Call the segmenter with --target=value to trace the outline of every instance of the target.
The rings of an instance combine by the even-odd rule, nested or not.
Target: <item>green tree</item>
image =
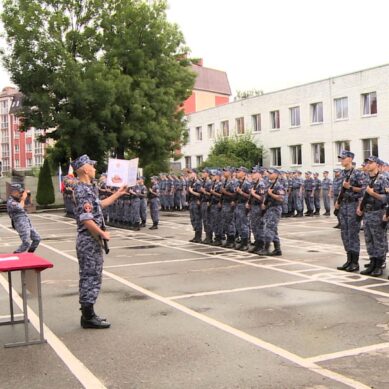
[[[51,174],[49,163],[47,157],[44,161],[43,165],[40,170],[38,181],[37,193],[36,198],[37,203],[41,205],[47,205],[51,204],[55,202],[55,197],[53,184]]]
[[[216,140],[207,159],[203,164],[204,167],[244,166],[248,168],[251,168],[262,161],[264,154],[264,150],[262,145],[259,146],[255,143],[251,134],[242,135],[231,137],[222,137]]]
[[[174,150],[184,143],[186,134],[182,110],[177,109],[190,94],[194,83],[195,75],[190,69],[189,51],[177,26],[168,22],[166,16],[167,1],[157,0],[150,3],[140,0],[4,0],[2,19],[6,33],[7,46],[3,56],[4,64],[24,95],[22,113],[24,131],[32,126],[46,130],[45,138],[53,138],[56,142],[51,155],[55,165],[63,164],[70,158],[86,153],[101,163],[110,155],[123,158],[126,153],[139,157],[141,167],[157,161],[166,161]]]

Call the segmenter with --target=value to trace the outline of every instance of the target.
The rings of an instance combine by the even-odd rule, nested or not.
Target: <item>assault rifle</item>
[[[367,203],[368,199],[370,195],[369,195],[366,190],[365,192],[359,207],[362,212],[364,212],[365,207]],[[373,186],[379,174],[378,172],[374,177],[372,177],[368,186],[369,188],[373,188]],[[361,216],[357,215],[356,218],[356,219],[359,223],[362,219],[363,217],[363,213]]]
[[[267,207],[270,201],[268,192],[265,196],[264,203],[263,201],[264,208],[262,212],[262,216],[264,216],[267,210]],[[269,189],[273,189],[277,182],[279,177],[277,175],[277,177],[270,187]]]
[[[343,200],[344,196],[345,193],[347,189],[342,185],[341,191],[340,192],[336,201],[339,207],[338,209],[334,209],[334,215],[337,216],[339,212],[340,206]],[[354,171],[354,168],[351,168],[350,172],[348,174],[343,182],[343,183],[348,182],[349,182]]]

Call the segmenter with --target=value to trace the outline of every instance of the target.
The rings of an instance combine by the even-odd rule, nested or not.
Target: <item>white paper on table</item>
[[[137,158],[131,160],[113,159],[109,159],[107,177],[107,186],[120,187],[123,185],[132,186],[136,185],[137,173],[139,159]]]

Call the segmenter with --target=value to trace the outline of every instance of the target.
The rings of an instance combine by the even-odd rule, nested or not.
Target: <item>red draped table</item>
[[[44,343],[45,343],[43,325],[42,293],[41,292],[41,271],[54,267],[52,263],[32,253],[16,253],[12,254],[0,254],[0,272],[8,272],[10,316],[10,320],[4,322],[0,322],[0,325],[13,325],[19,323],[24,323],[25,333],[25,339],[23,342],[11,343],[5,345],[5,347],[13,347]],[[40,338],[37,340],[29,340],[27,297],[26,271],[33,270],[36,275],[37,291],[39,314],[39,320],[40,328],[39,332]],[[21,271],[22,298],[23,302],[23,320],[14,320],[14,313],[12,291],[12,272]]]

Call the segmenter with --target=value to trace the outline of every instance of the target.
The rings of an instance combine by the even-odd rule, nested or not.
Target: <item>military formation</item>
[[[278,225],[281,218],[300,217],[330,216],[332,208],[337,218],[342,240],[347,260],[337,269],[348,272],[359,271],[360,242],[359,235],[362,228],[365,238],[366,248],[370,261],[360,273],[375,277],[382,276],[388,251],[387,228],[389,220],[389,165],[375,156],[370,156],[358,167],[354,161],[354,153],[344,150],[338,157],[342,167],[333,171],[333,179],[329,179],[329,171],[324,171],[321,176],[317,173],[297,171],[285,171],[257,166],[249,170],[244,166],[237,168],[187,169],[181,174],[171,175],[162,173],[152,177],[149,187],[145,186],[144,177],[139,177],[135,186],[116,188],[107,186],[105,173],[96,181],[94,163],[86,154],[71,162],[78,178],[70,174],[63,181],[63,195],[67,215],[76,218],[78,235],[76,246],[80,269],[80,283],[81,327],[86,328],[109,328],[110,322],[94,313],[94,306],[101,287],[103,263],[103,251],[108,252],[109,234],[106,230],[106,224],[137,231],[146,226],[148,205],[152,222],[150,229],[158,229],[160,210],[169,211],[189,210],[190,219],[195,235],[189,242],[218,246],[254,253],[260,256],[282,256]],[[11,185],[11,193],[7,204],[8,214],[23,243],[14,252],[34,252],[40,241],[39,235],[33,227],[24,209],[27,193],[20,185]],[[321,205],[325,208],[321,214]]]

